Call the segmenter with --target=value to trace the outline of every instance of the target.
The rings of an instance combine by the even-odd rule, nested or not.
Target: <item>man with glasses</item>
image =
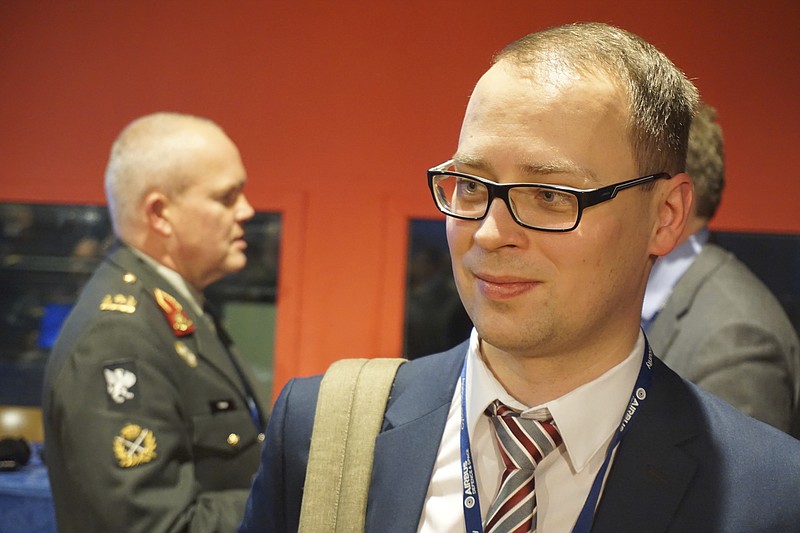
[[[447,235],[458,292],[475,327],[469,340],[451,351],[418,359],[399,367],[376,443],[366,514],[366,531],[427,532],[626,532],[791,531],[800,523],[800,443],[748,417],[678,377],[654,356],[638,324],[647,277],[654,261],[676,245],[691,207],[692,185],[684,170],[688,130],[698,97],[696,89],[661,52],[628,32],[603,24],[577,24],[525,36],[502,51],[478,83],[470,99],[455,155],[427,173],[436,206],[447,215]],[[298,526],[308,447],[320,379],[314,378],[289,382],[275,406],[260,470],[254,483],[241,531],[295,531]]]

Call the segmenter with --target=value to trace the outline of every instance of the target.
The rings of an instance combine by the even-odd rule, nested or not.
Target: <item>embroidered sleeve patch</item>
[[[136,424],[128,424],[122,428],[119,435],[114,438],[113,447],[113,451],[120,467],[125,468],[129,468],[150,462],[157,456],[155,450],[157,445],[155,436],[153,432]]]
[[[110,407],[119,407],[133,403],[138,404],[138,394],[136,368],[135,363],[131,361],[127,361],[104,366],[103,373],[106,384],[106,389],[110,402]]]

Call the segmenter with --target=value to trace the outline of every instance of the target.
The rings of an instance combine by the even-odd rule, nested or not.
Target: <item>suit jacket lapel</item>
[[[662,363],[656,359],[652,386],[645,403],[635,418],[614,459],[594,520],[592,533],[617,533],[621,531],[645,531],[655,533],[666,531],[697,468],[697,460],[683,449],[683,445],[697,436],[699,428],[698,422],[685,393],[685,383]]]
[[[466,342],[440,356],[433,356],[414,365],[403,365],[398,373],[384,420],[384,427],[376,442],[372,479],[366,521],[366,531],[416,531],[421,514],[430,479],[461,366],[467,350]]]
[[[679,281],[670,295],[663,309],[661,310],[647,333],[647,337],[654,345],[659,347],[658,355],[667,354],[678,333],[680,321],[692,305],[696,296],[700,289],[725,260],[728,254],[717,246],[712,244],[706,244],[690,267]],[[667,357],[666,362],[670,363]]]

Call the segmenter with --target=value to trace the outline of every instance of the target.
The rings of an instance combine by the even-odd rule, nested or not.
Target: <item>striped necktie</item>
[[[494,425],[499,450],[505,466],[498,493],[489,509],[484,529],[486,533],[526,533],[535,531],[537,520],[534,471],[537,464],[548,454],[561,444],[562,438],[552,419],[541,422],[534,420],[520,417],[520,413],[496,400],[486,410]]]

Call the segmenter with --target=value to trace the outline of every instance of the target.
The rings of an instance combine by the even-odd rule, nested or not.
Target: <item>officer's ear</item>
[[[162,236],[167,237],[171,235],[173,230],[168,216],[169,198],[160,191],[155,190],[148,193],[144,199],[144,206],[149,228]]]

